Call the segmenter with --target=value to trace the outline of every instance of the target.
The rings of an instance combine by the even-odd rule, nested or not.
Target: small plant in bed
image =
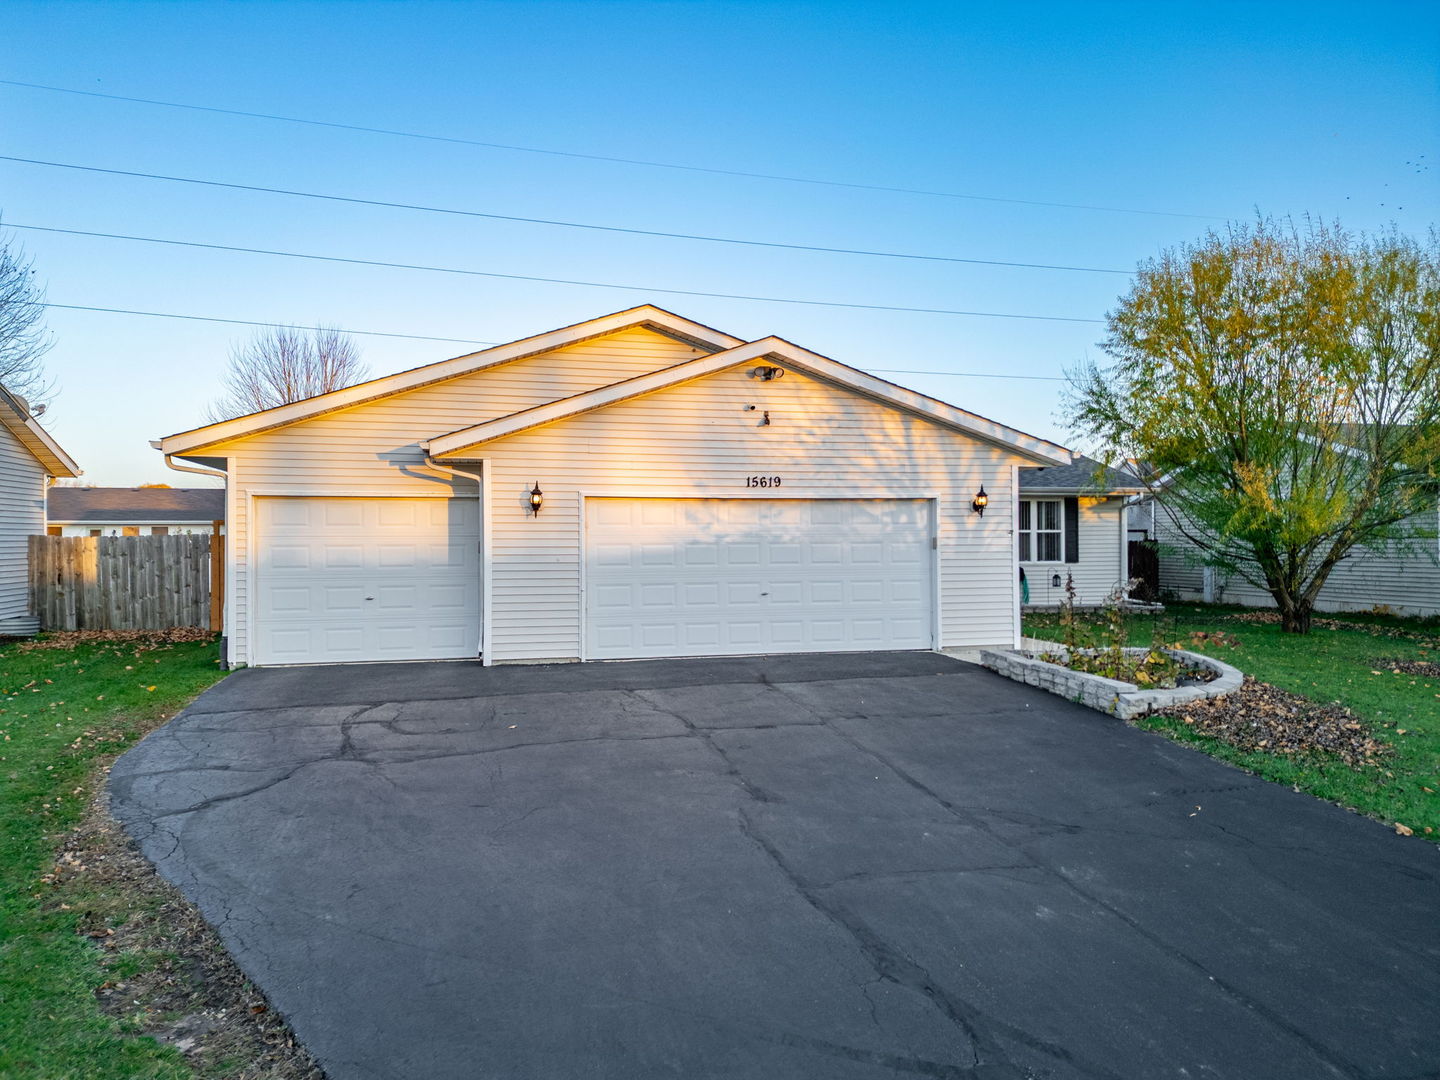
[[[1073,670],[1133,684],[1148,689],[1168,689],[1211,681],[1217,676],[1213,670],[1184,664],[1171,650],[1177,647],[1164,644],[1163,627],[1157,622],[1152,624],[1152,639],[1147,646],[1136,647],[1127,643],[1130,632],[1124,605],[1126,594],[1139,584],[1133,580],[1111,592],[1102,607],[1094,612],[1086,612],[1077,607],[1073,577],[1066,577],[1065,596],[1058,615],[1065,652],[1041,652],[1038,659]]]

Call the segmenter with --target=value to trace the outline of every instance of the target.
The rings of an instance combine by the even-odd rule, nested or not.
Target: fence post
[[[223,629],[223,608],[225,585],[225,563],[224,540],[221,533],[223,522],[215,519],[212,523],[212,532],[210,538],[210,580],[209,629],[220,633]]]

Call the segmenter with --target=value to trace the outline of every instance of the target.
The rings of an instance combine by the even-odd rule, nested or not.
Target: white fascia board
[[[14,396],[0,388],[0,421],[37,460],[50,476],[72,478],[83,474],[80,468],[28,411],[15,400]]]
[[[407,391],[635,327],[649,327],[706,348],[724,350],[741,344],[743,340],[651,305],[643,305],[564,328],[383,377],[279,407],[164,437],[156,448],[167,454],[183,454]]]
[[[1072,456],[1067,449],[1007,427],[865,373],[773,336],[720,352],[437,437],[423,445],[433,457],[454,457],[471,448],[523,431],[641,396],[748,362],[769,358],[897,408],[908,411],[1024,456],[1040,464],[1069,464]]]

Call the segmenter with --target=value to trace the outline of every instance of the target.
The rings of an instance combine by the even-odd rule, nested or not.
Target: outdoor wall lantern
[[[1052,587],[1059,588],[1062,584],[1062,579],[1060,574],[1057,573],[1052,575],[1051,582]]]
[[[529,494],[529,503],[532,513],[537,516],[543,504],[544,498],[543,493],[537,481]]]
[[[982,484],[982,485],[972,501],[972,510],[977,514],[982,516],[988,504],[988,496]]]

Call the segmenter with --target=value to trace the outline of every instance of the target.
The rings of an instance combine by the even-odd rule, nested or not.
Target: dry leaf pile
[[[1413,675],[1431,678],[1440,678],[1440,663],[1423,660],[1379,659],[1373,662],[1375,667],[1395,673]]]
[[[1322,617],[1312,617],[1312,628],[1362,632],[1373,636],[1411,640],[1432,648],[1440,648],[1440,641],[1403,627],[1399,627]],[[1255,625],[1279,625],[1283,622],[1278,612],[1269,610],[1253,610],[1226,615],[1227,620]]]
[[[22,641],[17,646],[17,651],[58,650],[70,651],[80,646],[96,644],[121,646],[141,651],[177,644],[208,641],[216,637],[213,631],[190,627],[179,627],[162,630],[90,630],[49,632],[38,638]]]
[[[1196,731],[1246,751],[1263,751],[1294,756],[1318,753],[1333,755],[1355,769],[1377,765],[1392,749],[1384,742],[1374,738],[1364,720],[1337,703],[1320,704],[1246,676],[1242,687],[1223,696],[1193,702],[1166,712]]]

